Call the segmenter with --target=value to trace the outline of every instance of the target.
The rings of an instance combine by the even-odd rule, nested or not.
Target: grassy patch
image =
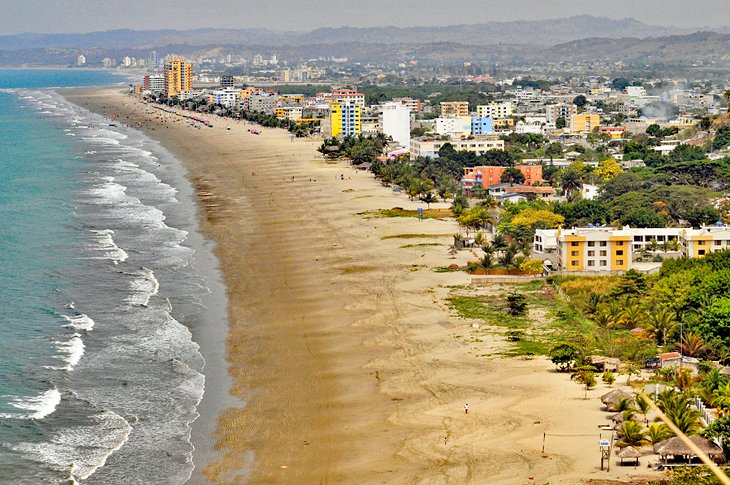
[[[382,240],[393,239],[420,239],[433,238],[452,237],[452,234],[395,234],[397,235],[382,236],[381,238]]]
[[[529,326],[529,319],[524,316],[513,316],[508,314],[504,309],[504,305],[495,298],[486,296],[472,296],[460,295],[449,297],[449,304],[457,313],[461,318],[479,320],[490,326],[495,326],[511,328],[525,328]]]
[[[444,246],[444,244],[436,243],[421,243],[417,244],[411,244],[399,246],[399,248],[411,248],[417,247],[438,246]]]
[[[398,207],[390,209],[383,209],[371,211],[365,211],[356,214],[369,218],[382,218],[407,217],[418,218],[418,210],[409,210]],[[453,212],[449,208],[445,209],[427,209],[423,211],[423,219],[444,219],[453,217]]]

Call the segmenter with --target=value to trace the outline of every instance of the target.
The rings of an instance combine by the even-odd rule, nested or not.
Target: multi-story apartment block
[[[144,90],[149,91],[156,92],[160,92],[164,91],[165,87],[165,80],[163,75],[145,75],[144,77],[143,84]]]
[[[472,118],[468,116],[455,116],[453,117],[439,117],[434,120],[434,132],[443,136],[450,136],[454,137],[469,136],[471,133]]]
[[[255,92],[249,95],[246,101],[246,109],[250,111],[256,111],[268,114],[273,114],[276,107],[278,98],[277,95],[267,92]]]
[[[594,128],[598,128],[600,125],[600,118],[599,114],[585,113],[573,115],[570,124],[571,132],[576,133],[590,133]]]
[[[536,230],[533,245],[534,255],[557,263],[557,269],[565,271],[609,272],[614,271],[622,272],[637,267],[636,258],[639,252],[654,245],[660,249],[669,243],[678,250],[675,254],[690,257],[701,257],[711,252],[730,249],[730,226],[709,226],[697,229],[687,228],[629,228],[616,229],[609,227],[585,227],[568,229]]]
[[[469,103],[465,101],[463,102],[440,102],[441,117],[465,117],[469,116]]]
[[[227,88],[213,91],[210,97],[210,99],[213,103],[222,105],[228,107],[238,106],[239,97],[238,99],[239,90],[231,87],[232,88]]]
[[[489,117],[471,117],[471,123],[470,130],[472,135],[483,135],[495,132],[494,131],[493,122],[493,118]]]
[[[303,116],[303,107],[299,106],[285,106],[283,107],[279,107],[274,110],[274,113],[277,118],[290,120],[295,121],[301,120]]]
[[[175,96],[181,93],[192,91],[193,87],[192,83],[193,73],[192,64],[184,62],[180,60],[173,60],[164,65],[164,89],[165,93],[168,97]]]
[[[410,137],[411,113],[408,107],[404,104],[396,102],[385,103],[382,107],[382,112],[380,116],[380,125],[383,133],[391,137],[393,140],[406,149],[410,149]]]
[[[507,167],[497,166],[476,166],[464,168],[464,175],[462,179],[462,187],[468,190],[478,184],[485,187],[501,183],[501,177]],[[542,181],[542,165],[516,165],[515,168],[521,172],[525,177],[524,185],[532,185]]]
[[[222,75],[220,79],[220,84],[221,88],[225,89],[228,88],[233,88],[234,86],[234,76],[230,75]]]
[[[362,130],[361,121],[361,114],[362,106],[354,101],[352,102],[332,102],[330,107],[331,135],[333,137],[355,136],[360,134]]]
[[[512,104],[509,100],[504,102],[498,102],[490,103],[487,105],[481,105],[477,106],[477,116],[485,118],[507,118],[512,116],[513,111]]]
[[[572,116],[576,114],[576,106],[571,103],[560,103],[562,104],[546,105],[546,117],[547,123],[554,126],[558,118],[564,118],[567,127],[571,121]]]
[[[438,158],[438,152],[444,145],[449,144],[457,151],[466,151],[478,154],[482,154],[489,150],[504,150],[505,145],[503,140],[499,139],[496,135],[486,135],[469,139],[456,139],[442,140],[428,137],[414,138],[410,139],[410,155],[412,160],[420,156],[427,157]]]
[[[391,101],[405,105],[412,113],[421,113],[421,99],[416,99],[409,97],[403,97],[401,98],[395,98]]]

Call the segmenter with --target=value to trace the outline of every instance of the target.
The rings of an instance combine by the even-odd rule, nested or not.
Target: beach
[[[584,399],[583,390],[544,358],[502,358],[498,353],[508,344],[497,334],[477,343],[467,337],[473,323],[456,317],[445,302],[450,288],[470,285],[465,272],[438,272],[434,269],[479,258],[468,249],[452,257],[448,251],[459,228],[454,220],[373,217],[374,211],[399,207],[412,210],[425,205],[378,183],[369,172],[356,170],[344,162],[326,163],[315,150],[321,141],[294,139],[285,131],[212,117],[213,128],[192,126],[190,121],[166,115],[115,89],[79,89],[62,93],[69,101],[139,130],[162,143],[184,166],[198,196],[201,232],[213,242],[226,288],[229,331],[219,363],[205,369],[206,390],[193,431],[196,469],[190,483],[566,483],[579,483],[583,479],[620,479],[647,471],[624,466],[601,472],[597,425],[608,421],[596,397],[610,390],[602,383]],[[227,368],[230,380],[218,374]]]

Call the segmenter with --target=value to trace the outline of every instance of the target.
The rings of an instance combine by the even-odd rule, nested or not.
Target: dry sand
[[[443,300],[450,286],[470,283],[465,273],[436,273],[433,268],[476,258],[463,250],[454,261],[448,253],[451,235],[459,230],[455,222],[401,218],[367,218],[357,213],[384,208],[423,206],[375,182],[369,173],[354,170],[343,163],[328,164],[315,157],[317,141],[291,140],[286,131],[260,128],[261,136],[246,131],[254,125],[213,118],[214,128],[195,129],[186,122],[165,117],[132,97],[110,90],[84,91],[64,95],[75,103],[128,124],[142,122],[141,128],[175,154],[188,170],[200,200],[202,231],[215,241],[228,292],[230,334],[227,341],[227,358],[233,383],[231,391],[242,403],[219,416],[215,438],[220,455],[213,463],[197,463],[211,483],[335,483],[574,484],[586,479],[618,478],[645,473],[647,468],[613,467],[610,473],[599,471],[598,426],[608,419],[595,398],[608,390],[602,383],[584,401],[582,389],[543,358],[530,360],[483,357],[505,346],[498,336],[477,344],[466,337],[473,323],[454,317]],[[402,234],[431,234],[435,237],[418,239],[382,238]],[[400,246],[432,242],[441,245],[404,248]]]

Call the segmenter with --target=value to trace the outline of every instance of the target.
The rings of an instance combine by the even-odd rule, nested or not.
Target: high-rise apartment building
[[[353,136],[361,134],[361,106],[354,102],[331,102],[331,136],[336,137]]]
[[[164,65],[164,72],[165,94],[169,97],[177,95],[184,92],[188,92],[192,91],[192,76],[193,78],[192,64],[184,62],[180,60],[173,60]]]

